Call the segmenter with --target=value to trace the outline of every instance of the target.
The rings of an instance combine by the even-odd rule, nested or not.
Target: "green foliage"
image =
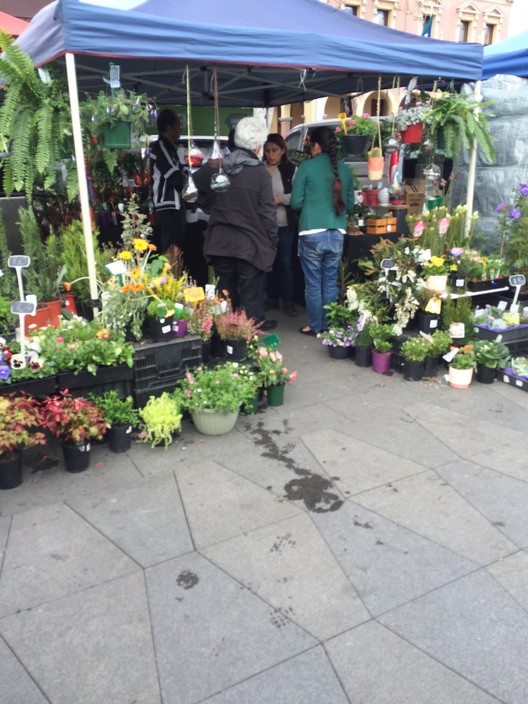
[[[402,357],[407,360],[420,362],[424,361],[426,357],[430,356],[431,343],[423,337],[419,335],[420,336],[414,336],[407,339],[402,343],[401,350]]]
[[[474,347],[475,358],[477,363],[493,369],[506,367],[510,356],[510,353],[506,345],[503,344],[500,337],[495,340],[476,340]]]
[[[474,338],[473,326],[474,322],[474,317],[471,298],[465,297],[454,299],[449,295],[444,301],[442,307],[442,327],[447,331],[452,322],[458,322],[464,323],[465,329],[465,336],[463,340],[456,340],[462,344]]]
[[[5,53],[5,58],[0,58],[0,73],[6,84],[3,102],[0,107],[0,147],[9,149],[9,155],[3,158],[1,165],[4,190],[8,196],[14,191],[24,191],[29,201],[36,186],[61,191],[58,163],[60,159],[67,171],[68,197],[72,198],[77,192],[72,174],[75,174],[75,164],[70,157],[74,152],[69,101],[66,85],[62,76],[53,68],[48,70],[46,79],[41,78],[29,56],[13,43],[13,38],[0,29],[0,43]]]
[[[429,349],[428,356],[437,357],[444,354],[448,351],[451,344],[452,344],[452,340],[448,332],[443,330],[436,330],[431,337],[432,341]]]
[[[0,396],[0,459],[12,459],[23,446],[32,446],[45,443],[45,435],[40,432],[31,432],[34,428],[42,426],[42,418],[40,407],[36,399],[28,396],[18,396],[12,395]]]
[[[322,307],[326,310],[326,320],[328,328],[337,329],[347,329],[358,317],[357,312],[351,310],[345,305],[337,302],[333,302]]]
[[[59,233],[61,256],[61,262],[65,269],[64,276],[71,285],[77,299],[83,304],[88,306],[91,300],[88,277],[88,267],[82,221],[74,220],[68,225],[63,227]],[[106,259],[105,254],[98,246],[98,231],[93,231],[93,249],[98,280],[103,281],[109,277],[109,273],[105,267]]]
[[[108,390],[101,395],[93,394],[89,394],[89,399],[98,405],[104,411],[105,420],[109,427],[114,427],[126,425],[130,425],[136,428],[139,422],[139,412],[134,406],[133,398],[130,396],[121,400],[116,390]]]
[[[103,412],[95,403],[82,397],[75,398],[66,392],[62,392],[57,395],[44,398],[42,404],[43,424],[52,434],[63,442],[81,444],[93,439],[102,439],[106,431],[106,425]]]
[[[192,371],[187,371],[175,393],[183,409],[191,410],[196,409],[209,409],[217,411],[226,411],[233,412],[238,411],[243,404],[248,403],[254,398],[257,388],[254,380],[245,375],[240,373],[240,364],[232,362],[227,362],[211,369],[199,367]]]
[[[465,345],[458,348],[458,352],[450,363],[450,366],[456,369],[474,369],[476,365],[475,355],[474,350],[472,345]]]
[[[493,138],[488,129],[488,117],[494,117],[483,109],[489,106],[495,101],[476,102],[473,95],[467,96],[455,93],[445,93],[438,91],[430,110],[431,123],[430,128],[431,135],[437,144],[441,133],[445,142],[443,150],[447,158],[454,158],[459,155],[463,146],[469,149],[475,139],[484,156],[490,162],[494,162],[496,155],[492,144]]]
[[[394,335],[394,329],[392,324],[380,323],[371,323],[369,326],[369,332],[372,338],[375,349],[381,352],[386,352],[391,350],[393,346],[392,339]]]
[[[504,257],[510,271],[514,274],[523,274],[528,277],[528,184],[519,184],[513,191],[510,201],[501,203],[495,209],[498,214],[500,241],[500,255]]]
[[[8,247],[6,230],[1,209],[0,210],[0,297],[10,304],[14,300],[19,298],[19,295],[15,271],[9,267],[7,263],[11,253]]]
[[[173,434],[181,428],[181,421],[182,415],[180,411],[180,405],[177,396],[164,391],[159,397],[151,396],[144,407],[138,411],[143,423],[144,436],[139,438],[141,441],[150,443],[153,448],[162,444],[167,448],[173,442]]]
[[[61,259],[62,251],[60,240],[52,233],[43,242],[38,224],[32,208],[19,208],[19,219],[18,223],[20,228],[24,253],[31,258],[31,265],[24,272],[28,292],[37,295],[38,301],[48,301],[57,297],[61,280],[64,272]]]

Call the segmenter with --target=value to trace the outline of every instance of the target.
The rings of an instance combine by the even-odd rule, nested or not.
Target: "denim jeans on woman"
[[[337,230],[327,230],[319,233],[302,235],[299,238],[299,252],[300,260],[305,279],[305,298],[308,324],[312,330],[318,332],[326,328],[326,312],[322,307],[338,299],[338,271],[343,249],[344,235]]]
[[[284,305],[294,304],[294,271],[293,267],[294,255],[294,244],[296,232],[288,227],[278,227],[278,243],[277,254],[272,271],[267,274],[267,296],[269,301],[278,301],[281,296]]]

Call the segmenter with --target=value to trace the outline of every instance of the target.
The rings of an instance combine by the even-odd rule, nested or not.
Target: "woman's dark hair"
[[[278,133],[270,133],[267,137],[265,142],[264,147],[265,148],[266,143],[270,142],[276,145],[280,148],[284,150],[284,151],[281,157],[281,163],[288,163],[287,150],[287,146],[285,141],[283,137]]]
[[[157,128],[160,135],[164,133],[168,127],[179,121],[178,115],[172,110],[168,108],[164,108],[158,115],[157,120]]]
[[[337,147],[335,136],[332,130],[329,127],[321,126],[314,129],[310,135],[310,140],[312,144],[318,143],[323,153],[327,153],[330,158],[332,168],[334,175],[333,200],[335,212],[339,216],[343,213],[345,206],[342,195],[342,182],[338,172]]]

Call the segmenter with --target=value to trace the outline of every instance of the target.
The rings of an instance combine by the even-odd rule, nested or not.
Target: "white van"
[[[306,153],[305,146],[308,143],[310,134],[315,128],[323,126],[331,128],[333,131],[342,124],[338,118],[304,123],[292,128],[285,138],[287,149],[288,158],[294,162],[298,161],[299,154]],[[359,159],[357,155],[346,155],[343,160],[350,166],[359,182],[359,186],[367,185],[371,183],[368,178],[367,158]],[[388,178],[389,159],[385,158],[385,167],[383,180],[387,184]]]

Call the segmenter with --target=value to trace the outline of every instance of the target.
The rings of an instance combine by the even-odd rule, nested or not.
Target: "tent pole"
[[[477,141],[475,137],[471,145],[469,166],[468,170],[467,199],[466,201],[467,209],[465,225],[465,235],[468,236],[471,230],[474,195],[476,175],[477,153]],[[477,115],[480,110],[479,104],[481,100],[481,82],[480,80],[475,83],[474,94],[475,106],[475,112]]]
[[[76,164],[79,189],[79,194],[86,252],[91,303],[95,314],[97,314],[99,304],[95,261],[93,243],[92,227],[88,194],[88,188],[82,139],[82,133],[79,106],[77,81],[74,55],[68,52],[65,56],[71,112]]]

